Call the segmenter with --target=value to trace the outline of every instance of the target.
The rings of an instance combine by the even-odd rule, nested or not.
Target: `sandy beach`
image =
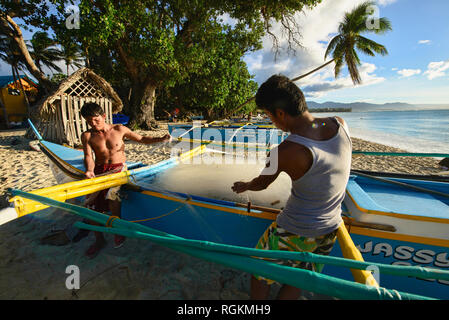
[[[0,227],[0,299],[86,299],[214,299],[249,299],[249,274],[195,258],[146,241],[128,238],[122,248],[113,249],[113,235],[106,235],[107,247],[95,258],[91,260],[83,255],[94,239],[93,234],[77,243],[70,243],[64,246],[41,245],[39,240],[53,230],[62,229],[80,219],[68,213],[54,211],[40,215],[32,215],[20,218]],[[25,130],[0,131],[0,209],[8,205],[5,195],[7,188],[17,188],[27,191],[55,185],[56,181],[51,172],[47,159],[43,153],[30,149],[30,140],[24,137]],[[406,173],[433,174],[444,170],[438,165],[439,159],[428,158],[353,155],[353,169]],[[155,163],[169,157],[170,153],[162,148],[131,143],[127,143],[126,152],[129,161],[140,161],[147,164]],[[66,288],[65,283],[67,277],[66,268],[70,265],[77,265],[81,273],[81,288],[74,293]],[[353,150],[396,152],[401,150],[353,138]],[[159,130],[139,132],[144,135],[161,136],[166,133],[165,128]],[[319,299],[324,298],[310,293],[304,293],[303,299]]]

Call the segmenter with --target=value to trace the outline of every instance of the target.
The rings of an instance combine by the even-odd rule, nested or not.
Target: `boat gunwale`
[[[151,190],[149,188],[138,191],[143,194],[172,201],[181,202],[185,202],[191,205],[193,205],[223,212],[232,213],[259,218],[274,221],[276,218],[277,214],[269,212],[258,210],[252,209],[248,213],[247,209],[231,205],[229,201],[230,205],[219,204],[214,201],[218,199],[204,197],[200,197],[204,199],[203,200],[188,198],[190,196],[194,196],[196,195],[182,194],[186,196],[186,199],[183,199],[168,195],[167,195],[162,192]]]
[[[388,216],[401,219],[420,221],[433,222],[445,224],[449,224],[449,218],[442,218],[425,216],[414,214],[409,214],[397,212],[392,212],[382,211],[361,207],[359,202],[355,200],[354,194],[351,194],[351,188],[347,186],[346,189],[346,194],[350,199],[357,209],[364,213],[372,215],[377,215]],[[369,195],[360,187],[365,193],[364,197],[369,197]],[[372,200],[377,204],[377,203],[373,198]],[[353,182],[358,185],[356,181]]]
[[[394,240],[399,241],[410,242],[424,245],[428,245],[449,248],[449,240],[445,239],[425,237],[422,236],[408,235],[401,233],[384,231],[358,227],[345,223],[350,234],[354,234],[362,236],[372,237],[382,239]]]

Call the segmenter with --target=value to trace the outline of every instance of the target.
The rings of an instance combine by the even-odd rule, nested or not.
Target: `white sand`
[[[0,227],[0,299],[249,299],[249,274],[204,261],[139,239],[127,239],[123,247],[119,249],[113,249],[113,235],[106,235],[107,247],[95,258],[91,260],[85,257],[84,253],[94,240],[93,233],[78,243],[59,246],[40,245],[39,240],[52,229],[61,229],[80,219],[70,214],[59,211],[32,215],[15,220]],[[5,195],[6,189],[10,187],[28,191],[53,185],[57,183],[51,174],[47,159],[42,153],[31,150],[23,130],[0,132],[0,208],[7,206]],[[372,156],[353,156],[353,169],[427,174],[441,171],[437,160],[429,158],[407,158]],[[152,155],[152,147],[128,142],[126,151],[129,161],[139,161],[149,164],[165,159],[169,156],[169,151],[159,147]],[[68,265],[76,265],[80,268],[81,280],[81,289],[74,294],[66,288],[65,282],[68,275],[65,271]],[[397,151],[397,149],[354,139],[354,150],[379,151]],[[140,132],[146,135],[160,136],[167,132],[163,129],[151,132]],[[312,299],[324,298],[307,292],[303,298]]]

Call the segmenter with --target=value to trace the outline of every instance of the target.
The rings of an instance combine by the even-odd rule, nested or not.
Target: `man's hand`
[[[169,142],[173,139],[172,138],[170,134],[167,134],[160,138],[161,140],[161,142]]]
[[[237,193],[241,193],[248,190],[249,183],[238,181],[239,182],[235,182],[233,186],[231,187],[233,191]]]
[[[92,171],[86,171],[85,173],[85,177],[89,179],[92,178],[96,177],[95,176],[94,172]]]

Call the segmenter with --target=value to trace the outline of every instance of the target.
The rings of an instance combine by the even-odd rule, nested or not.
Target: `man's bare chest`
[[[123,148],[124,144],[123,139],[123,135],[114,132],[112,133],[96,133],[92,135],[90,140],[90,144],[94,150],[103,151],[107,150],[112,151],[114,150],[117,151]]]

